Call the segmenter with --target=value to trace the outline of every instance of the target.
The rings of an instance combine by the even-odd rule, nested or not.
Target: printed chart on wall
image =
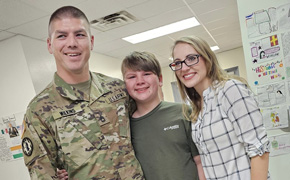
[[[264,120],[264,124],[267,130],[285,128],[289,127],[289,119],[290,115],[289,111],[290,105],[290,30],[290,3],[274,7],[270,7],[257,10],[249,14],[245,15],[245,23],[247,31],[249,47],[250,59],[247,59],[247,63],[250,68],[248,72],[250,77],[254,79],[249,86],[253,86],[256,91],[256,99],[260,108]],[[278,135],[269,138],[271,142],[271,151],[270,156],[275,156],[287,153],[290,153],[290,134]]]
[[[281,58],[278,58],[280,54],[280,44],[277,35],[273,35],[268,37],[267,37],[250,43],[252,62],[252,72],[251,76],[256,78],[256,82],[255,80],[255,85],[261,85],[278,81],[284,80],[285,78],[285,73],[283,61]]]
[[[283,49],[284,59],[286,72],[287,78],[290,78],[290,31],[288,32],[282,33],[282,41]],[[289,17],[290,15],[290,10],[289,12]]]
[[[284,128],[288,127],[288,119],[287,106],[285,105],[283,106],[277,106],[269,108],[261,108],[261,112],[263,116],[265,128],[269,130],[270,129]]]
[[[267,129],[271,129],[284,128],[288,127],[288,120],[286,98],[287,94],[285,84],[282,80],[282,82],[279,82],[267,85],[257,87],[257,94],[256,98],[262,113],[264,121],[264,124]]]
[[[289,14],[290,8],[290,3],[288,4],[282,5],[278,7],[269,7],[268,9],[264,9],[258,10],[249,14],[245,16],[245,21],[247,29],[248,34],[248,38],[258,37],[267,34],[279,31],[288,30],[290,29],[290,18]]]
[[[282,80],[282,82],[279,82],[267,85],[257,87],[257,100],[260,108],[261,107],[266,107],[275,106],[286,102],[286,91],[285,84]]]
[[[23,126],[22,124],[18,124],[15,122],[22,122],[24,115],[24,111],[23,113],[19,113],[3,117],[0,117],[0,127],[1,131],[0,140],[0,157],[1,161],[6,162],[16,160],[23,158],[23,155],[21,145],[21,135],[23,130]]]
[[[283,134],[281,135],[280,135],[269,137],[270,143],[270,156],[275,156],[284,154],[289,153],[290,153],[290,135],[288,134]]]

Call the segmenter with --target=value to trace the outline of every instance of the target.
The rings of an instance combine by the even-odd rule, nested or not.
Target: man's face
[[[159,102],[160,100],[159,96],[158,95],[159,89],[162,85],[162,77],[158,77],[157,75],[152,72],[148,71],[135,71],[128,69],[127,69],[124,75],[124,79],[129,95],[135,100],[137,104],[140,103],[146,103]]]
[[[88,71],[88,61],[90,56],[90,52],[93,47],[94,37],[90,35],[89,30],[89,26],[85,20],[76,18],[66,17],[61,19],[57,19],[51,22],[50,27],[50,36],[47,40],[47,44],[49,52],[54,55],[56,61],[57,71],[59,75],[66,74],[79,74],[85,71]]]

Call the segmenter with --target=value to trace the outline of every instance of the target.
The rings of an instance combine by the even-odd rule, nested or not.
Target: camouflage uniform
[[[68,171],[69,179],[82,180],[88,179],[101,180],[144,180],[142,171],[139,163],[136,158],[132,147],[129,128],[128,107],[128,98],[124,84],[121,80],[115,79],[96,73],[91,73],[92,79],[89,96],[81,91],[65,83],[56,73],[53,82],[49,84],[47,88],[34,98],[29,105],[24,119],[26,127],[22,139],[22,147],[24,154],[25,163],[29,170],[31,179],[57,179],[56,172],[56,168],[62,169],[64,168]]]

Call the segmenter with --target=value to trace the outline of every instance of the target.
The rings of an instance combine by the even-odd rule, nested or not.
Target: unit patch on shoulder
[[[32,139],[30,139],[26,137],[22,140],[22,147],[23,153],[27,156],[31,156],[33,151],[33,144],[31,140]]]

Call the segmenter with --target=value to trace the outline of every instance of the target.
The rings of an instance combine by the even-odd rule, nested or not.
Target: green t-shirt
[[[182,105],[176,103],[162,102],[149,113],[139,118],[131,118],[132,141],[136,156],[142,167],[146,180],[194,180],[198,179],[198,175],[195,163],[193,159],[194,156],[198,155],[198,151],[191,137],[191,122],[184,120],[182,113]]]

